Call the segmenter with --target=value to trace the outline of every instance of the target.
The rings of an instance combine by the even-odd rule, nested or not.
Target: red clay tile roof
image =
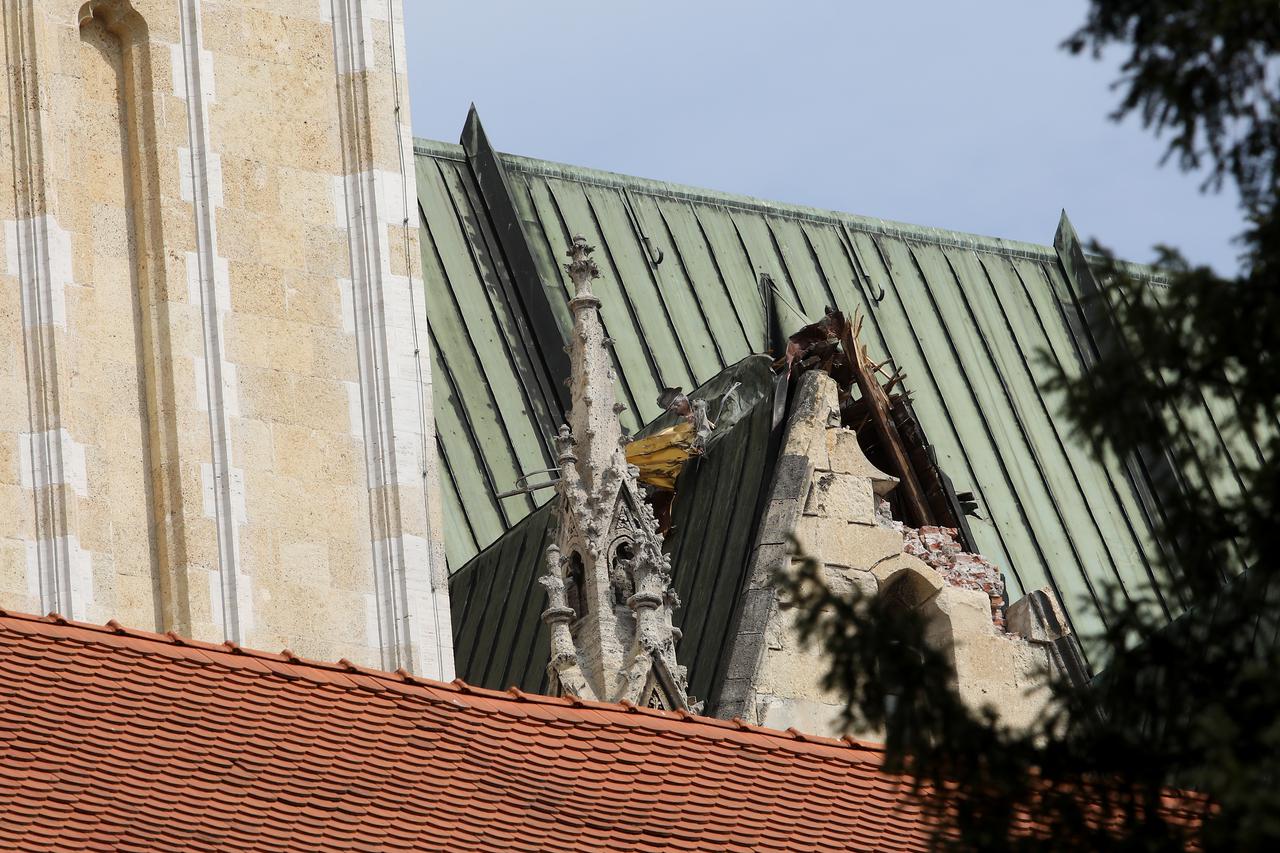
[[[926,850],[929,831],[905,781],[881,772],[879,748],[625,706],[489,691],[336,664],[326,664],[119,628],[114,622],[104,627],[0,612],[0,849],[28,851],[577,850]]]

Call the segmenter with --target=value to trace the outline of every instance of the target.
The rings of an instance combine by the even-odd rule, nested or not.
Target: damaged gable
[[[1060,615],[1052,592],[1039,591],[1035,604],[1018,603],[1016,632],[1008,630],[1004,606],[1005,584],[992,562],[961,547],[952,527],[909,527],[891,517],[888,498],[907,480],[880,470],[867,459],[856,432],[844,424],[851,391],[833,377],[848,371],[835,352],[820,365],[812,365],[797,376],[783,441],[749,568],[726,673],[712,713],[722,718],[740,717],[754,724],[839,735],[843,732],[843,698],[821,686],[830,664],[825,648],[801,645],[794,624],[795,614],[780,601],[774,585],[778,572],[786,572],[795,552],[818,562],[823,580],[837,595],[884,595],[897,606],[920,613],[925,629],[924,639],[950,658],[959,695],[977,711],[990,707],[1007,725],[1020,726],[1033,721],[1050,696],[1047,673],[1083,682],[1084,670],[1064,620],[1044,618],[1039,599],[1054,603],[1051,616]],[[855,339],[848,335],[851,352],[859,352]],[[858,736],[876,738],[877,732],[857,732]],[[894,473],[914,476],[908,467]]]
[[[851,320],[839,311],[829,309],[823,318],[802,328],[790,337],[784,353],[774,365],[792,377],[809,370],[822,370],[836,382],[839,414],[842,425],[853,430],[869,464],[894,474],[896,479],[877,492],[892,509],[891,515],[917,528],[931,525],[952,527],[971,551],[975,548],[964,512],[977,510],[970,493],[958,497],[949,478],[937,463],[935,449],[929,444],[911,406],[910,396],[904,383],[907,375],[888,359],[877,364],[862,341],[863,318],[856,314]]]

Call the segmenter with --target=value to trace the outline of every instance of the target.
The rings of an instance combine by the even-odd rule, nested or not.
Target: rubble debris
[[[916,529],[895,521],[892,526],[903,535],[904,542],[903,551],[917,557],[940,573],[945,583],[955,587],[982,591],[990,598],[992,622],[1001,633],[1006,632],[1006,613],[1007,605],[1005,580],[999,568],[981,555],[967,552],[958,540],[956,528],[929,525]]]
[[[790,337],[784,355],[774,361],[775,370],[791,377],[812,369],[823,370],[835,380],[839,389],[842,424],[854,430],[865,455],[875,466],[901,479],[901,485],[889,499],[894,517],[916,528],[931,525],[957,528],[960,541],[969,551],[975,548],[965,515],[977,513],[972,494],[957,495],[947,475],[941,469],[912,408],[909,393],[905,386],[906,374],[887,360],[875,362],[860,339],[862,320],[857,312],[851,321],[841,312],[829,309],[823,319],[802,328]]]
[[[1008,632],[1046,649],[1052,671],[1059,677],[1076,687],[1084,687],[1091,679],[1089,668],[1059,600],[1050,586],[1033,591],[1007,608]]]
[[[707,416],[707,402],[702,399],[691,399],[678,387],[666,388],[658,395],[657,402],[665,411],[679,416],[694,427],[695,436],[693,447],[699,449],[703,447],[716,425]]]
[[[856,312],[851,322],[843,313],[829,308],[822,320],[805,326],[790,337],[784,353],[774,361],[774,370],[792,378],[810,370],[819,370],[830,376],[837,386],[841,425],[852,429],[868,462],[899,480],[893,491],[874,500],[876,523],[896,529],[904,538],[904,552],[917,557],[936,570],[950,586],[981,591],[990,598],[992,623],[1004,634],[1007,604],[1004,578],[998,566],[976,553],[964,514],[977,508],[972,494],[957,495],[913,413],[903,373],[888,360],[875,362],[860,339],[862,319]]]
[[[885,365],[875,365],[868,356],[866,346],[858,340],[862,320],[857,319],[853,325],[843,324],[840,339],[873,429],[885,447],[893,463],[890,473],[900,478],[899,491],[907,520],[922,525],[930,519],[930,513],[924,493],[908,454],[908,450],[891,413],[889,394],[893,386],[903,378],[901,374],[891,376],[887,385],[881,386],[876,372]]]

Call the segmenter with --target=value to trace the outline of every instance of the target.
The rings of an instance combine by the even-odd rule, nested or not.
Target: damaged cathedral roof
[[[547,535],[549,487],[516,490],[556,464],[553,439],[565,416],[570,291],[557,263],[577,232],[599,248],[600,295],[612,308],[606,319],[626,429],[638,430],[663,414],[656,400],[667,387],[698,388],[755,353],[779,350],[787,335],[835,310],[865,316],[863,339],[874,357],[905,372],[915,414],[955,492],[972,494],[977,507],[967,520],[975,549],[1004,569],[1012,598],[1047,585],[1057,591],[1078,633],[1099,628],[1095,603],[1112,582],[1130,593],[1155,588],[1161,605],[1171,616],[1185,606],[1174,589],[1155,581],[1160,544],[1150,536],[1162,489],[1182,477],[1203,478],[1203,465],[1170,472],[1166,457],[1099,461],[1059,416],[1060,397],[1043,389],[1056,364],[1077,372],[1115,330],[1083,301],[1097,286],[1064,214],[1053,246],[1015,242],[769,202],[496,153],[472,113],[461,146],[420,140],[415,143],[424,271],[432,338],[434,396],[461,673],[487,684],[530,683],[546,656],[529,649],[537,615],[505,616],[507,609],[538,608],[538,594],[527,595],[520,554],[541,544]],[[751,540],[740,519],[754,482],[742,485],[732,505],[703,504],[726,518],[725,546],[682,573],[680,524],[672,528],[676,586],[706,584],[709,608],[731,607],[741,571],[729,568]],[[691,659],[718,642],[687,628],[680,656],[693,678],[712,678]],[[676,491],[704,488],[724,500],[724,486],[693,486],[716,461],[712,447]],[[1191,455],[1246,458],[1257,450],[1226,438]],[[1184,424],[1211,426],[1224,415],[1209,401],[1197,410],[1170,413]],[[1226,465],[1211,484],[1223,496],[1240,487]],[[509,567],[499,579],[485,576],[499,564]]]
[[[728,369],[689,396],[706,401],[717,427],[700,456],[682,470],[666,536],[666,551],[671,557],[674,586],[682,605],[673,615],[683,635],[678,658],[689,670],[689,693],[698,699],[713,700],[727,663],[733,615],[749,566],[760,505],[772,474],[769,461],[773,384],[769,357],[752,355]],[[455,653],[457,669],[470,681],[487,686],[516,686],[535,693],[547,691],[548,631],[539,616],[546,604],[537,580],[543,569],[545,548],[555,540],[556,507],[550,501],[520,521],[504,536],[452,575],[451,587],[455,628]],[[638,435],[658,433],[677,419],[664,414]]]

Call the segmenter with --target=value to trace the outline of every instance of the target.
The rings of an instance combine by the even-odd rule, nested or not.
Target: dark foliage
[[[950,685],[947,659],[923,643],[919,621],[878,598],[844,598],[828,591],[817,566],[805,560],[779,581],[798,612],[801,633],[831,652],[827,686],[844,692],[849,720],[859,727],[884,727],[891,762],[914,776],[941,819],[940,845],[983,850],[1182,850],[1192,842],[1208,850],[1280,850],[1280,592],[1275,541],[1280,532],[1280,289],[1280,176],[1280,5],[1274,0],[1093,0],[1087,21],[1063,46],[1076,54],[1126,46],[1116,118],[1137,114],[1149,129],[1168,138],[1168,155],[1183,168],[1207,170],[1209,191],[1230,183],[1239,189],[1248,226],[1240,238],[1242,271],[1232,279],[1188,264],[1172,249],[1158,249],[1164,283],[1138,277],[1095,244],[1092,262],[1103,291],[1093,307],[1114,318],[1120,337],[1090,370],[1056,377],[1068,401],[1064,414],[1089,443],[1106,446],[1122,459],[1159,447],[1171,452],[1179,477],[1160,492],[1156,536],[1166,547],[1165,584],[1190,606],[1171,624],[1160,608],[1133,590],[1109,591],[1103,635],[1084,639],[1105,669],[1086,690],[1055,686],[1056,701],[1031,731],[1012,731],[968,710]],[[1208,402],[1233,415],[1222,427],[1241,452],[1233,465],[1205,452],[1192,416]],[[1204,823],[1190,833],[1161,806],[1171,786],[1198,792],[1181,800],[1200,810]],[[1029,830],[1028,816],[1054,828],[1048,834]]]

